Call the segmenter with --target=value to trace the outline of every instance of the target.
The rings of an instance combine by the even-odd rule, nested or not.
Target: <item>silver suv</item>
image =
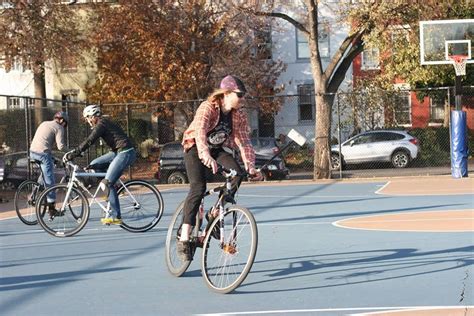
[[[335,145],[331,147],[331,163],[333,169],[339,169],[342,157],[342,167],[348,164],[355,164],[371,162],[390,162],[396,168],[404,168],[408,166],[410,162],[418,157],[419,149],[419,140],[405,131],[395,130],[379,130],[364,132],[353,137],[342,143],[341,148],[341,154],[339,154],[339,145]]]

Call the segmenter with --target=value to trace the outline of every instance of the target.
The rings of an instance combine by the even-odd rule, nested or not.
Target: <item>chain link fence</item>
[[[342,163],[343,167],[332,171],[332,178],[380,177],[450,174],[450,153],[449,112],[455,108],[454,95],[452,88],[441,88],[397,92],[379,91],[359,93],[338,93],[334,97],[331,144],[336,148],[352,137],[364,131],[388,129],[407,130],[419,140],[419,150],[417,158],[409,163],[406,168],[395,168],[389,160],[382,162],[380,157],[361,163]],[[40,100],[32,98],[2,95],[0,99],[0,159],[4,160],[5,172],[15,172],[24,174],[13,181],[13,187],[26,177],[35,177],[27,162],[27,153],[36,128],[43,120],[51,120],[57,111],[66,111],[69,115],[66,137],[68,148],[76,148],[88,135],[91,129],[81,117],[85,103],[53,100]],[[160,148],[163,144],[182,139],[182,134],[191,121],[200,101],[192,101],[118,104],[102,104],[104,113],[120,124],[135,142],[140,156],[128,172],[127,177],[153,180],[157,171]],[[249,115],[253,137],[270,136],[278,138],[281,145],[286,141],[283,136],[292,128],[309,138],[308,143],[302,147],[293,146],[284,154],[286,165],[290,172],[290,179],[311,179],[313,174],[314,146],[314,97],[309,94],[248,99],[246,105]],[[463,110],[468,111],[469,149],[473,145],[474,113],[474,87],[464,87],[462,100]],[[99,142],[90,148],[79,163],[85,165],[96,157],[108,151],[107,146]],[[390,152],[391,142],[379,142],[377,151]],[[276,115],[262,115],[260,108],[279,108]],[[9,176],[4,176],[0,189],[12,186],[6,182]],[[38,101],[46,102],[46,108],[34,104]],[[60,158],[62,153],[55,153]]]

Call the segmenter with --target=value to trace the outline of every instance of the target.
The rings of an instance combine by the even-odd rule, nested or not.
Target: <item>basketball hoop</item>
[[[448,56],[448,57],[452,62],[454,66],[456,74],[456,76],[465,76],[466,74],[466,64],[468,57],[467,55],[450,55],[452,56]]]

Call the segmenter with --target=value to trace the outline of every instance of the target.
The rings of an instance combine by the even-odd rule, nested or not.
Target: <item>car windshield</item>
[[[184,156],[183,155],[183,148],[181,144],[179,143],[175,143],[177,144],[171,144],[167,145],[164,147],[163,148],[161,156],[164,157],[176,158]]]

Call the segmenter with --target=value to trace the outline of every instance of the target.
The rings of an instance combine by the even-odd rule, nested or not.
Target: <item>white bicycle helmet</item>
[[[85,107],[83,111],[83,117],[96,116],[101,116],[101,110],[99,105],[93,104]]]

